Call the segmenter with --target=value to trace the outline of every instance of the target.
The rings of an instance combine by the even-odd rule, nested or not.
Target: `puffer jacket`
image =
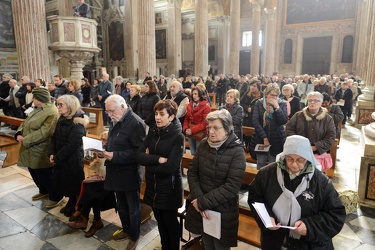
[[[322,154],[329,151],[335,139],[336,135],[336,130],[333,118],[328,114],[328,110],[325,108],[321,108],[316,116],[312,116],[308,111],[308,107],[305,107],[291,118],[286,125],[286,136],[296,135],[300,135],[305,137],[309,139],[311,144],[317,147],[318,154]],[[305,125],[305,120],[307,124]]]
[[[286,138],[284,128],[284,124],[286,124],[288,120],[286,103],[279,99],[279,109],[272,113],[272,119],[266,124],[264,124],[264,116],[266,111],[263,106],[263,97],[256,102],[254,107],[253,116],[253,123],[255,130],[251,143],[252,147],[258,144],[264,144],[264,138],[267,138],[271,146],[269,152],[273,156],[275,156],[281,152]]]
[[[149,93],[151,94],[146,94],[142,96],[141,101],[141,109],[140,116],[150,128],[153,128],[155,125],[154,113],[153,110],[155,105],[160,99],[159,95],[156,93]]]
[[[169,126],[162,128],[155,127],[154,129],[150,130],[143,145],[138,149],[137,158],[138,163],[146,167],[145,180],[146,178],[146,188],[143,201],[152,207],[158,209],[177,209],[181,207],[183,203],[183,192],[181,172],[181,160],[183,155],[184,143],[185,138],[182,133],[182,129],[179,120],[175,118]],[[168,159],[167,163],[159,164],[159,157],[163,157]],[[150,153],[144,153],[148,147]]]
[[[24,138],[22,143],[21,143],[18,161],[18,166],[28,167],[33,169],[37,169],[46,168],[52,167],[47,154],[49,149],[51,138],[54,132],[57,120],[58,120],[58,114],[56,106],[50,103],[42,107],[34,108],[33,112],[31,112],[25,121],[21,125],[18,129],[15,135],[15,140],[18,135],[22,135]]]
[[[300,240],[293,240],[288,237],[288,249],[292,249],[307,250],[312,249],[323,250],[333,250],[332,238],[341,231],[344,224],[346,215],[344,207],[337,193],[328,177],[321,172],[315,169],[309,184],[308,190],[313,196],[302,195],[303,193],[296,198],[301,208],[301,216],[300,220],[306,225],[307,231],[307,236],[301,236]],[[282,193],[282,189],[279,184],[277,178],[277,173],[278,163],[271,163],[259,171],[249,187],[248,203],[253,211],[252,203],[257,202],[264,203],[271,217],[275,218],[276,223],[279,223],[278,219],[272,211],[274,204]],[[264,225],[257,213],[253,213],[258,225],[261,229],[261,245],[262,249],[267,250],[280,249],[285,237],[289,235],[289,229],[269,230],[265,229]],[[291,180],[288,173],[282,169],[285,187],[293,193],[307,173],[304,173]]]
[[[237,235],[239,222],[238,218],[239,214],[238,193],[240,189],[246,165],[246,161],[243,146],[240,140],[231,132],[228,138],[218,150],[210,147],[207,141],[203,141],[198,147],[197,152],[189,167],[188,174],[188,180],[191,200],[197,199],[200,211],[213,210],[221,213],[221,237],[220,242],[223,246],[230,247],[237,246]],[[198,234],[202,234],[203,230],[203,224],[201,215],[195,209],[191,204],[187,212],[185,227],[188,231]]]
[[[242,127],[244,114],[242,106],[239,105],[239,103],[234,103],[234,104],[230,106],[229,105],[225,105],[221,108],[227,109],[231,115],[234,128],[234,132],[240,140],[243,140],[242,131]]]
[[[65,117],[61,116],[58,121],[54,133],[52,137],[48,155],[52,155],[55,162],[54,169],[55,183],[60,189],[64,196],[68,196],[79,195],[80,191],[81,183],[84,178],[84,173],[83,169],[84,165],[84,154],[82,137],[86,135],[86,131],[85,126],[89,123],[89,119],[82,110],[79,110],[72,119],[68,119]]]

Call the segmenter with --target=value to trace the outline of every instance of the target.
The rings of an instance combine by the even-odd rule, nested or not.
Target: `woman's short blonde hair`
[[[141,87],[139,85],[133,84],[135,85],[131,85],[130,88],[134,88],[137,92],[138,94],[141,90]]]
[[[73,80],[69,82],[68,82],[66,86],[67,88],[70,84],[71,85],[74,87],[74,91],[78,91],[80,88],[80,83],[78,81],[74,80]]]
[[[78,98],[73,95],[63,95],[57,99],[57,103],[63,101],[66,106],[68,109],[68,114],[64,116],[68,119],[72,119],[73,117],[77,112],[77,111],[81,109],[81,105],[79,100],[78,99]]]
[[[240,99],[240,94],[238,90],[236,89],[231,89],[227,91],[226,95],[231,94],[235,95],[234,96],[235,102],[238,103]]]

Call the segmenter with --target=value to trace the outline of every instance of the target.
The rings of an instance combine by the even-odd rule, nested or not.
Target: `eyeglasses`
[[[117,110],[115,109],[111,110],[106,110],[105,112],[106,114],[110,114],[111,113],[112,114]]]
[[[61,103],[58,103],[55,105],[59,108],[60,108],[65,104]]]
[[[276,94],[269,94],[269,96],[274,97],[278,97],[278,95]]]
[[[220,131],[218,130],[224,127],[215,126],[209,127],[211,126],[207,126],[206,128],[209,132],[212,128],[214,132]]]
[[[311,103],[319,103],[322,101],[315,99],[309,99],[308,102]]]
[[[285,159],[287,163],[292,164],[295,162],[299,165],[301,165],[305,163],[307,161],[303,158],[301,158],[295,159],[289,156],[285,156]]]

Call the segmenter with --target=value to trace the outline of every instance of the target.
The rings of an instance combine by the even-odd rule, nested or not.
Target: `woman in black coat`
[[[138,85],[131,85],[130,88],[130,93],[127,97],[126,99],[126,103],[130,106],[134,113],[140,116],[141,112],[141,97],[139,94],[141,90],[140,86]]]
[[[246,161],[242,143],[238,139],[233,132],[232,118],[228,111],[224,109],[209,113],[207,116],[209,138],[201,142],[188,170],[188,180],[190,191],[191,204],[189,205],[186,217],[185,228],[189,231],[196,234],[202,234],[202,238],[206,249],[228,249],[237,246],[237,239],[239,219],[238,193],[240,189],[246,165]],[[208,210],[212,210],[221,213],[221,238],[217,239],[207,234],[203,233],[203,218],[207,218]]]
[[[58,189],[64,196],[69,197],[69,200],[65,207],[59,211],[69,217],[73,214],[79,193],[80,193],[81,183],[84,178],[84,173],[83,169],[84,165],[84,155],[82,137],[85,136],[86,132],[85,126],[89,123],[89,119],[80,108],[81,106],[79,101],[74,95],[64,95],[57,99],[57,105],[60,116],[53,135],[48,153],[50,161],[54,166],[54,187]]]
[[[287,107],[288,117],[290,119],[296,112],[300,111],[300,98],[293,95],[294,91],[294,89],[293,85],[289,84],[285,84],[282,88],[282,95],[283,95],[282,99],[289,103],[289,108],[287,103]]]
[[[265,166],[267,162],[274,162],[277,154],[282,152],[285,136],[284,124],[286,124],[288,120],[286,103],[278,97],[280,94],[278,84],[274,83],[268,85],[264,92],[264,98],[258,100],[254,106],[253,121],[255,131],[251,143],[251,151],[258,144],[264,145],[264,147],[271,146],[268,152],[256,152],[257,162],[257,168],[259,169]]]
[[[154,81],[147,81],[144,86],[145,88],[145,95],[142,96],[141,101],[141,109],[140,116],[147,126],[148,125],[152,129],[155,125],[154,113],[153,110],[155,105],[160,99],[158,92],[159,92],[157,87]]]
[[[183,204],[183,190],[181,176],[181,161],[183,154],[184,139],[180,122],[176,117],[178,106],[173,100],[162,100],[157,103],[154,108],[155,112],[156,127],[150,129],[143,146],[139,148],[137,156],[137,161],[146,167],[146,188],[143,201],[152,207],[157,222],[161,240],[162,249],[179,249],[179,245],[181,233],[180,226],[177,217],[177,211]]]
[[[243,108],[239,104],[240,92],[236,89],[231,89],[227,91],[226,98],[226,105],[222,107],[226,109],[229,111],[230,115],[231,113],[234,128],[234,132],[241,141],[243,140],[242,123],[243,125]]]

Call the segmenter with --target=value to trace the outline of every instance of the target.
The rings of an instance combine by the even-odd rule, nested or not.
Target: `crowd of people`
[[[328,153],[339,131],[337,123],[350,121],[354,102],[361,92],[358,84],[359,78],[347,75],[333,76],[307,75],[291,77],[275,76],[244,76],[222,75],[211,78],[188,76],[181,78],[171,77],[170,84],[163,76],[151,78],[148,72],[143,82],[144,88],[118,76],[111,82],[107,73],[103,73],[102,79],[93,79],[93,86],[88,79],[65,81],[61,75],[54,75],[54,81],[46,84],[42,78],[33,83],[26,75],[20,79],[21,86],[9,75],[4,75],[0,87],[1,106],[4,114],[26,119],[17,130],[15,138],[21,145],[18,166],[27,167],[39,191],[31,200],[37,200],[48,197],[47,208],[57,207],[64,196],[70,198],[60,212],[69,217],[69,227],[85,230],[88,224],[90,209],[94,210],[94,221],[85,236],[90,237],[103,227],[99,211],[116,207],[123,228],[112,235],[114,240],[130,239],[127,249],[136,249],[140,235],[140,190],[142,183],[142,166],[144,166],[146,188],[143,201],[152,207],[157,222],[163,249],[178,249],[182,233],[177,218],[177,211],[183,204],[181,161],[184,153],[190,152],[194,157],[187,174],[190,192],[185,228],[195,234],[200,234],[207,249],[227,249],[237,245],[238,213],[238,196],[246,164],[245,152],[249,152],[256,161],[259,173],[249,188],[249,206],[253,208],[253,202],[263,202],[271,215],[274,227],[267,231],[257,216],[257,221],[262,231],[262,248],[299,247],[306,249],[323,246],[333,250],[331,239],[342,227],[345,217],[345,211],[330,181],[321,171],[321,165],[314,156]],[[86,133],[85,127],[89,120],[81,107],[99,107],[103,109],[103,120],[109,131],[103,140],[103,152],[97,153],[95,161],[104,171],[98,169],[90,174],[85,174],[82,138]],[[221,238],[217,239],[205,233],[202,226],[203,220],[210,219],[210,210],[222,213]],[[307,196],[306,192],[324,202],[311,206],[301,196]],[[324,234],[315,223],[324,219],[331,232]],[[242,126],[255,127],[255,132],[251,137],[243,136]],[[278,228],[279,223],[297,228],[291,230]],[[210,100],[209,93],[216,93],[216,100]],[[190,151],[186,151],[185,138],[188,142]],[[268,241],[269,236],[277,238],[274,242]],[[266,192],[270,189],[278,192]]]

